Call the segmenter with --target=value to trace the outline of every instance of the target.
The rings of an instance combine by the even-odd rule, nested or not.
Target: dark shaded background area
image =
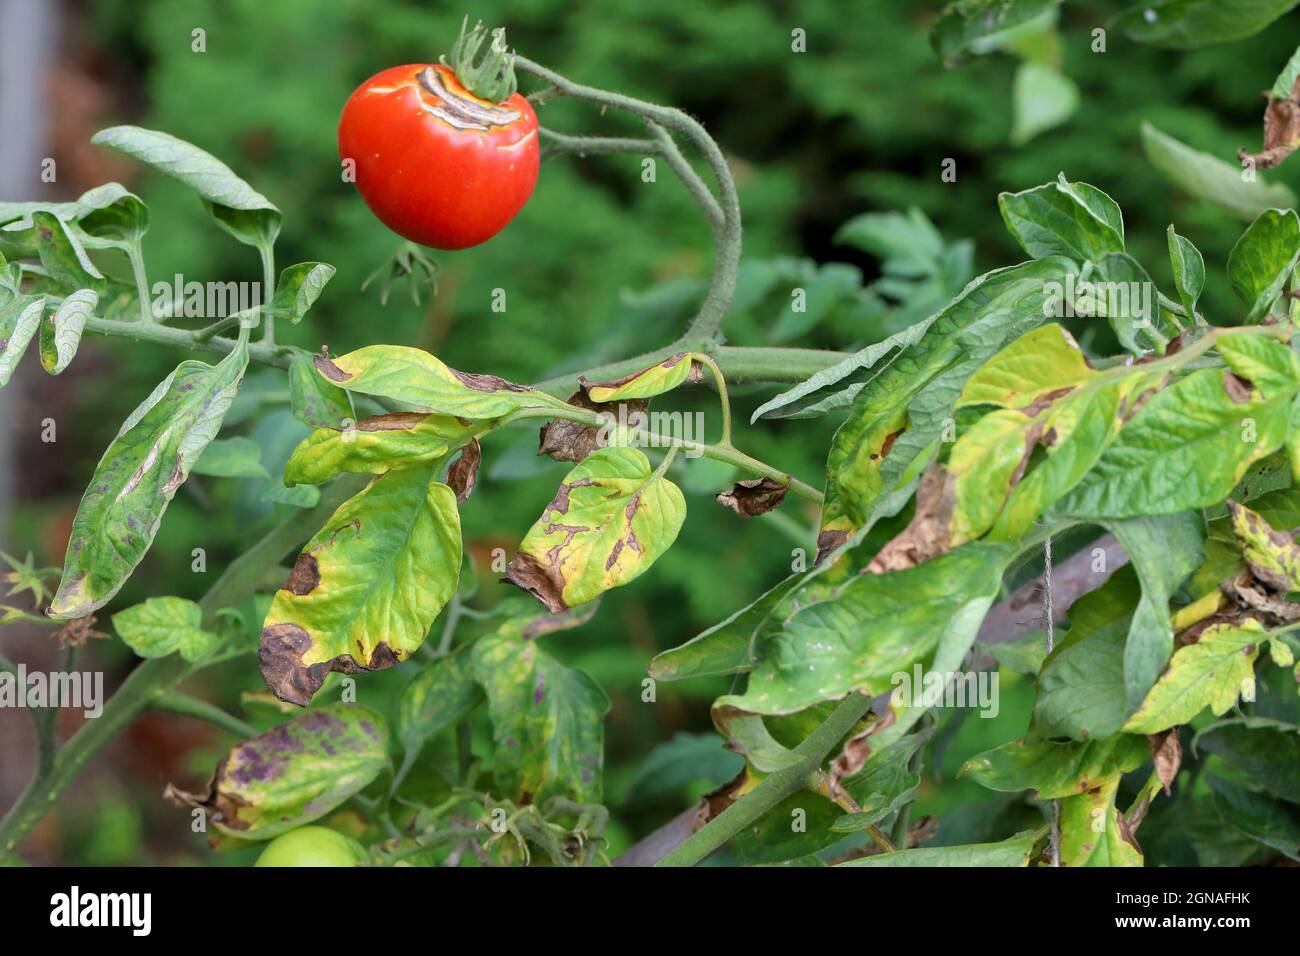
[[[438,294],[417,307],[399,291],[384,306],[360,285],[397,245],[340,177],[334,132],[341,103],[360,80],[393,64],[434,60],[455,38],[462,6],[391,0],[100,0],[61,5],[61,54],[44,77],[58,181],[8,198],[69,198],[108,179],[120,180],[150,203],[154,223],[145,243],[151,279],[260,279],[256,254],[215,229],[192,193],[88,142],[95,129],[123,121],[165,130],[210,150],[280,206],[286,216],[277,261],[326,260],[339,272],[306,322],[281,333],[291,343],[341,353],[375,341],[419,345],[461,368],[530,382],[666,343],[690,315],[712,260],[708,233],[684,189],[662,168],[657,183],[642,183],[637,156],[548,159],[533,200],[503,234],[480,248],[441,255]],[[948,240],[973,239],[977,273],[1024,258],[1000,224],[995,195],[1049,181],[1059,171],[1107,190],[1124,208],[1130,248],[1163,287],[1170,288],[1164,229],[1171,221],[1205,253],[1210,281],[1202,304],[1211,321],[1229,324],[1240,316],[1221,269],[1242,224],[1178,193],[1143,158],[1138,128],[1146,119],[1194,146],[1231,160],[1238,145],[1258,148],[1262,95],[1298,40],[1294,14],[1249,41],[1187,53],[1152,50],[1110,35],[1108,53],[1091,53],[1089,33],[1122,3],[1068,4],[1062,13],[1063,69],[1081,88],[1084,102],[1068,123],[1018,148],[1010,147],[1012,58],[997,53],[945,71],[930,49],[926,32],[940,4],[833,0],[758,2],[522,0],[474,4],[473,15],[506,27],[513,47],[577,80],[688,109],[705,123],[733,163],[744,209],[746,259],[793,257],[852,265],[866,284],[880,273],[871,256],[832,241],[838,227],[859,212],[921,208]],[[712,736],[673,739],[675,734],[709,734],[708,705],[725,681],[660,684],[655,705],[641,703],[640,684],[649,657],[731,614],[788,571],[791,548],[806,543],[815,514],[793,499],[777,515],[743,524],[710,500],[731,476],[726,468],[698,461],[681,475],[691,516],[675,548],[635,585],[608,595],[592,623],[548,639],[552,651],[589,673],[610,694],[606,786],[615,850],[679,811],[732,767]],[[28,359],[13,384],[16,507],[2,518],[8,550],[58,564],[83,484],[124,417],[181,358],[170,349],[89,339],[69,372],[49,379]],[[159,799],[165,781],[198,782],[229,744],[219,733],[181,717],[145,716],[79,782],[29,845],[33,861],[99,864],[209,860],[187,817]],[[170,508],[154,547],[110,611],[162,593],[198,598],[217,572],[275,518],[255,480],[192,479]],[[488,443],[481,485],[464,511],[466,541],[483,574],[473,605],[488,608],[506,592],[486,567],[493,547],[512,551],[566,469],[535,454],[536,433],[518,429]],[[254,437],[274,473],[306,430],[289,415],[283,373],[252,370],[223,434]],[[743,427],[745,449],[818,485],[834,420]],[[878,339],[882,326],[865,292],[789,344],[848,349]],[[0,809],[12,802],[31,768],[26,714],[0,710]],[[723,323],[732,344],[771,345],[789,297],[763,295]],[[560,131],[639,135],[634,121],[558,100],[540,110],[542,123]],[[208,672],[193,690],[257,721],[257,710],[241,710],[240,692],[262,690],[254,663]],[[10,627],[0,635],[9,656],[49,668],[57,658],[44,633]],[[117,683],[132,663],[118,641],[100,641],[83,661]],[[410,675],[400,669],[362,679],[366,703],[382,706]],[[953,759],[1007,737],[1007,723],[977,720]],[[1025,721],[1029,701],[1011,681],[999,721]],[[738,422],[774,390],[740,389]],[[58,443],[40,442],[42,418],[59,422]],[[192,548],[207,550],[208,573],[190,572]],[[807,31],[807,53],[791,53],[791,29]],[[957,160],[957,182],[940,182],[943,159]],[[507,290],[507,312],[489,310],[494,288]],[[206,30],[206,53],[191,52],[193,29]],[[1300,165],[1274,175],[1295,188]],[[712,408],[703,391],[681,407]]]

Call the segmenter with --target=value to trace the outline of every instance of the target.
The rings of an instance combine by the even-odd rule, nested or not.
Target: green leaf
[[[1247,324],[1256,323],[1267,314],[1282,292],[1300,257],[1300,218],[1294,210],[1273,209],[1262,213],[1246,230],[1232,249],[1228,262],[1228,272],[1234,292],[1248,307]]]
[[[1144,865],[1141,852],[1132,840],[1115,804],[1120,778],[1116,775],[1108,782],[1090,791],[1063,799],[1060,804],[1060,863],[1067,867],[1111,867]]]
[[[908,467],[942,434],[943,423],[968,377],[1002,346],[1042,322],[1052,283],[1061,281],[1075,268],[1067,259],[1054,257],[991,272],[973,281],[949,306],[928,320],[923,336],[884,361],[856,398],[851,413],[835,434],[828,457],[826,490],[821,525],[820,550],[826,552],[869,523],[881,498],[906,481]]]
[[[1001,576],[1013,550],[1003,545],[972,543],[904,571],[856,575],[827,600],[804,607],[791,616],[781,629],[763,637],[755,651],[760,664],[750,673],[744,695],[720,698],[718,702],[752,714],[787,714],[827,699],[838,699],[857,689],[876,695],[890,692],[916,663],[927,662],[944,642],[970,647],[983,616],[1000,590]]]
[[[899,351],[919,341],[930,326],[931,319],[913,324],[879,342],[869,345],[836,364],[816,373],[794,387],[780,394],[757,408],[751,417],[751,424],[762,418],[802,418],[811,417],[850,404],[869,382],[855,383],[828,393],[823,393],[859,370],[870,370],[883,360],[885,368],[897,356]]]
[[[323,483],[341,473],[381,474],[387,471],[440,461],[468,442],[483,430],[481,426],[446,415],[414,413],[391,413],[366,418],[344,429],[326,428],[317,429],[299,444],[285,465],[284,480],[286,485]]]
[[[1026,60],[1018,65],[1013,84],[1013,125],[1011,140],[1012,146],[1022,146],[1038,135],[1064,123],[1074,114],[1080,104],[1080,94],[1077,85],[1057,68]]]
[[[261,461],[261,447],[250,438],[241,437],[214,440],[206,447],[192,469],[192,473],[216,477],[236,477],[271,478]]]
[[[1075,740],[1104,739],[1119,732],[1128,713],[1124,676],[1124,651],[1141,591],[1131,564],[1113,573],[1104,586],[1077,599],[1069,611],[1070,628],[1065,638],[1057,645],[1038,676],[1031,729],[1041,738],[1067,737]]]
[[[1061,0],[956,0],[945,7],[931,30],[931,44],[945,65],[952,66],[981,42],[996,34],[1027,22],[1058,6]]]
[[[1271,91],[1272,98],[1278,100],[1286,100],[1292,98],[1297,81],[1300,77],[1300,48],[1296,49],[1276,79]]]
[[[444,729],[454,725],[466,717],[484,697],[474,680],[467,649],[461,648],[424,666],[407,685],[402,692],[399,704],[398,735],[409,758]]]
[[[269,309],[271,313],[277,317],[287,318],[291,323],[297,324],[311,308],[336,271],[332,265],[318,262],[305,262],[289,266],[281,272]]]
[[[1196,643],[1180,648],[1173,656],[1168,669],[1160,678],[1124,729],[1129,732],[1151,734],[1185,724],[1208,706],[1217,717],[1231,708],[1243,694],[1252,700],[1254,695],[1254,664],[1266,635],[1264,628],[1254,619],[1245,619],[1240,625],[1216,624],[1204,630]]]
[[[1249,182],[1243,181],[1241,167],[1190,147],[1146,122],[1142,129],[1143,147],[1150,162],[1173,183],[1194,197],[1205,200],[1246,221],[1252,221],[1269,209],[1294,207],[1297,201],[1294,193],[1282,183],[1266,183],[1260,176]]]
[[[65,369],[76,354],[85,325],[94,312],[99,296],[91,289],[81,289],[69,294],[40,326],[39,352],[42,365],[49,374],[57,375]]]
[[[841,781],[840,785],[852,796],[860,808],[860,812],[845,815],[835,822],[831,829],[836,832],[855,832],[890,818],[905,805],[915,799],[922,777],[912,769],[914,755],[930,736],[928,732],[903,737],[873,751],[859,771]]]
[[[65,223],[77,223],[90,217],[89,223],[82,223],[83,230],[93,236],[122,239],[137,238],[148,229],[149,213],[144,203],[118,183],[110,182],[89,190],[76,200],[64,203],[30,202],[0,202],[0,222],[7,232],[19,232],[33,228],[32,213],[44,211],[52,214]]]
[[[1254,35],[1297,5],[1297,0],[1155,0],[1128,9],[1113,20],[1111,26],[1133,40],[1166,48],[1184,50],[1236,41]]]
[[[789,576],[753,602],[684,644],[658,654],[649,664],[647,674],[654,679],[670,681],[697,677],[736,674],[753,668],[752,644],[781,602],[809,578],[806,572],[798,572]]]
[[[288,371],[291,409],[295,417],[313,428],[345,428],[355,422],[355,413],[350,394],[327,381],[317,373],[311,356],[300,353],[293,356]]]
[[[422,644],[434,619],[455,592],[461,564],[460,524],[454,491],[436,480],[432,464],[388,472],[379,476],[337,510],[302,551],[285,586],[279,590],[263,625],[259,655],[266,685],[281,699],[305,706],[332,670],[354,673],[388,667],[405,659]]]
[[[63,619],[82,617],[107,603],[120,589],[150,547],[165,510],[200,455],[220,429],[222,419],[237,391],[248,361],[247,341],[242,336],[236,348],[214,367],[194,360],[183,361],[130,415],[96,467],[74,519],[59,589],[50,607],[51,616]]]
[[[1139,355],[1151,349],[1164,353],[1167,340],[1180,330],[1165,319],[1161,307],[1166,302],[1176,309],[1176,304],[1162,298],[1146,269],[1129,253],[1108,253],[1096,263],[1101,282],[1092,286],[1091,308],[1106,318],[1120,343],[1127,351]]]
[[[1213,753],[1256,785],[1273,795],[1294,804],[1300,804],[1300,726],[1261,718],[1242,718],[1219,721],[1199,732],[1193,742],[1193,751]]]
[[[1191,241],[1177,234],[1172,224],[1168,227],[1167,238],[1175,285],[1177,289],[1187,317],[1193,320],[1196,314],[1195,308],[1205,284],[1205,265],[1201,253]]]
[[[113,625],[125,643],[142,658],[163,657],[178,651],[186,661],[196,662],[220,643],[218,635],[202,627],[202,610],[197,603],[177,597],[148,598],[143,604],[138,604],[118,612],[112,616]]]
[[[1182,583],[1203,561],[1203,519],[1194,511],[1174,515],[1139,517],[1123,521],[1108,521],[1103,524],[1122,544],[1137,572],[1143,592],[1132,618],[1124,654],[1124,673],[1126,692],[1126,713],[1132,713],[1157,681],[1173,650],[1173,636],[1169,612],[1169,600]]]
[[[683,494],[672,482],[653,472],[646,456],[639,449],[626,447],[599,448],[571,470],[544,512],[526,535],[503,578],[533,595],[553,613],[590,601],[608,589],[631,582],[650,567],[673,543],[684,521],[686,510]]]
[[[1295,806],[1237,785],[1212,774],[1207,776],[1213,803],[1221,826],[1243,833],[1255,841],[1281,853],[1291,860],[1300,862],[1300,815]]]
[[[166,795],[179,803],[207,810],[208,821],[223,834],[245,840],[267,840],[326,815],[368,785],[387,765],[388,729],[382,714],[360,705],[336,703],[305,713],[261,735],[235,745],[219,763],[206,792],[192,795],[169,785]]]
[[[218,224],[240,242],[259,247],[271,244],[279,234],[282,217],[277,207],[241,179],[222,162],[198,147],[163,132],[132,126],[119,126],[101,130],[93,136],[91,142],[119,150],[179,181],[197,192]]]
[[[104,277],[90,260],[86,251],[64,223],[51,213],[43,212],[32,213],[32,218],[36,231],[38,252],[42,265],[59,286],[72,290],[88,288],[98,292],[107,289]]]
[[[615,380],[596,382],[591,382],[582,377],[578,380],[591,401],[601,403],[652,397],[673,390],[689,379],[694,367],[691,353],[683,352],[672,356],[650,367]]]
[[[536,641],[524,640],[506,632],[481,637],[470,649],[473,675],[486,691],[495,744],[492,758],[493,778],[502,795],[521,803],[539,803],[552,796],[563,796],[582,803],[597,803],[601,800],[604,732],[603,720],[610,703],[599,687],[581,672],[566,667],[544,652]]]
[[[496,418],[525,408],[561,408],[571,410],[567,404],[545,393],[509,382],[495,376],[460,372],[445,365],[434,356],[419,349],[401,346],[377,345],[366,347],[336,358],[318,356],[313,360],[317,370],[328,382],[348,391],[398,401],[432,412],[472,419]]]
[[[1063,743],[1047,740],[1030,743],[1015,740],[970,758],[961,768],[958,776],[968,776],[986,788],[1003,792],[1016,792],[1032,788],[1039,799],[1057,799],[1082,794],[1113,781],[1149,761],[1148,745],[1142,736],[1122,734],[1101,740]]]
[[[1068,182],[1062,172],[1056,182],[1015,193],[999,194],[999,205],[1006,227],[1034,260],[1062,254],[1079,262],[1087,260],[1096,261],[1108,253],[1125,251],[1123,216],[1117,204],[1105,193],[1089,184]]]
[[[1034,848],[1041,835],[1041,831],[1026,830],[1002,842],[943,847],[910,849],[868,856],[838,865],[847,867],[1027,867],[1034,854]]]
[[[17,296],[0,306],[0,388],[8,383],[18,363],[31,340],[37,333],[44,310],[45,297]]]

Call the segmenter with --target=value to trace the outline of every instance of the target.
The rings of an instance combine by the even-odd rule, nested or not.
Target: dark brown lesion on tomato
[[[321,354],[313,356],[313,363],[318,372],[328,379],[335,382],[345,382],[354,377],[340,368],[330,359],[327,347],[322,347]]]
[[[514,392],[528,392],[532,389],[493,375],[464,372],[453,368],[447,369],[463,384],[476,391],[491,392],[507,391]]]
[[[452,90],[446,85],[440,72],[431,66],[418,71],[415,78],[424,95],[421,106],[427,111],[457,129],[487,131],[493,126],[507,126],[519,120],[522,114],[518,111],[506,106],[488,104],[470,96],[464,96]],[[428,97],[435,99],[433,103],[427,102]]]
[[[564,580],[555,568],[549,567],[533,555],[526,552],[520,552],[513,558],[508,566],[502,581],[513,585],[532,595],[553,614],[559,614],[569,609],[569,605],[565,601],[563,595]]]

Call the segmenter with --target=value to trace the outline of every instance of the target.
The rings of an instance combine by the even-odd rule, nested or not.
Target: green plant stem
[[[155,694],[150,703],[152,709],[201,720],[227,731],[242,739],[258,736],[258,731],[248,724],[218,707],[203,700],[175,690],[161,690]]]
[[[262,344],[270,349],[275,344],[274,325],[275,320],[270,308],[274,296],[275,286],[274,261],[274,246],[268,242],[264,242],[258,246],[261,259],[263,275],[263,298],[261,311],[263,328],[263,337]]]
[[[719,203],[692,167],[666,129],[654,120],[646,119],[646,125],[651,131],[659,152],[703,211],[717,242],[725,241],[723,233],[727,227],[727,217]]]
[[[692,866],[703,860],[746,827],[755,822],[782,800],[804,787],[805,781],[818,771],[829,753],[869,710],[872,700],[869,696],[853,693],[843,700],[823,723],[792,751],[800,760],[767,776],[754,788],[691,836],[656,865],[661,866]]]
[[[637,430],[634,434],[643,447],[672,448],[696,452],[704,457],[724,462],[756,475],[769,477],[776,481],[789,485],[790,491],[819,505],[823,500],[822,493],[786,472],[750,456],[729,445],[711,445],[644,430]],[[598,427],[603,424],[602,413],[571,406],[552,408],[533,408],[523,409],[508,417],[510,422],[534,418],[558,418]]]
[[[717,339],[721,321],[730,307],[736,287],[736,276],[741,254],[742,232],[740,206],[734,180],[721,149],[698,121],[683,111],[577,83],[522,56],[516,56],[517,67],[549,83],[559,94],[627,111],[663,128],[681,133],[690,139],[702,153],[712,170],[719,192],[718,206],[722,215],[722,224],[715,229],[715,265],[709,291],[687,329],[685,338],[711,343]],[[684,179],[687,188],[691,190],[691,183]]]
[[[544,127],[539,127],[539,133],[543,142],[541,158],[545,159],[553,155],[573,154],[583,158],[590,154],[620,154],[624,153],[654,155],[660,155],[660,146],[654,140],[622,137],[594,137],[566,134]]]
[[[146,660],[136,667],[106,703],[99,718],[86,722],[56,753],[47,773],[37,773],[0,823],[0,862],[16,854],[17,846],[30,834],[86,763],[134,720],[141,710],[152,704],[160,693],[171,689],[198,669],[176,655]],[[217,609],[239,603],[255,592],[265,570],[309,537],[343,501],[359,490],[364,481],[354,476],[344,476],[324,488],[318,506],[292,515],[272,529],[248,551],[232,562],[200,601],[206,627],[213,625]]]
[[[719,394],[722,420],[722,434],[717,446],[724,447],[732,447],[732,416],[729,395],[726,380],[717,362],[709,355],[702,353],[693,353],[692,357],[706,366],[711,371]]]
[[[146,269],[140,244],[136,241],[127,243],[123,249],[130,262],[137,291],[140,314],[140,321],[147,324],[158,324],[158,319],[152,312]]]
[[[162,344],[192,350],[220,354],[226,354],[236,346],[236,340],[223,337],[215,337],[205,340],[196,339],[196,331],[180,329],[156,323],[126,322],[95,317],[91,317],[86,324],[86,331],[138,341]],[[250,360],[282,368],[288,368],[293,354],[300,350],[290,347],[280,347],[249,343]]]

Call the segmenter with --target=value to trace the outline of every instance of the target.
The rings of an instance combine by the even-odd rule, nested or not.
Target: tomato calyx
[[[521,113],[507,106],[491,104],[451,88],[445,81],[444,74],[432,67],[426,67],[416,75],[417,81],[424,92],[439,100],[437,104],[422,103],[423,108],[458,129],[474,129],[486,131],[492,126],[506,126],[520,119]]]
[[[491,40],[481,59],[475,62],[484,41],[490,33],[480,20],[472,30],[468,29],[468,17],[463,20],[459,35],[448,57],[441,57],[442,65],[451,70],[460,84],[476,97],[494,103],[502,103],[517,91],[517,81],[514,69],[515,54],[506,48],[505,28],[497,28],[490,31]]]

